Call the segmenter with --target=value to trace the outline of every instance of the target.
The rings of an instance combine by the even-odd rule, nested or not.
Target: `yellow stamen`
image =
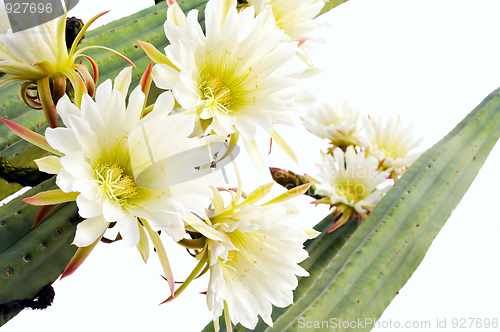
[[[231,91],[219,77],[215,75],[209,74],[204,74],[200,79],[200,87],[203,92],[205,99],[205,107],[219,112],[228,113],[232,110],[230,108],[233,101],[233,97]]]
[[[123,175],[124,171],[122,167],[115,163],[116,164],[106,164],[98,167],[94,170],[96,177],[96,182],[100,185],[99,192],[109,198],[114,200],[121,205],[127,204],[129,199],[137,198],[139,195],[138,188],[133,179],[127,175]]]
[[[353,183],[349,181],[345,182],[347,183],[339,183],[335,185],[335,190],[338,195],[346,198],[349,203],[353,200],[356,202],[360,201],[364,198],[365,194],[365,187],[363,184],[357,183]]]

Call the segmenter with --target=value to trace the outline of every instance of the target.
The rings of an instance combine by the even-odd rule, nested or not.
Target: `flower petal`
[[[58,174],[60,171],[62,167],[60,162],[59,157],[53,156],[48,156],[46,157],[34,160],[38,167],[40,171],[45,172],[51,174]]]
[[[75,134],[72,129],[59,127],[57,128],[47,128],[45,133],[45,137],[50,146],[55,149],[65,154],[70,154],[81,150],[81,146]]]
[[[106,221],[113,222],[118,220],[124,217],[124,214],[122,210],[120,205],[114,201],[106,197],[103,203],[103,216]]]
[[[118,229],[123,239],[125,244],[130,247],[135,247],[138,243],[140,238],[139,227],[138,223],[137,218],[129,215],[125,215],[124,217],[120,219],[117,223]]]
[[[132,79],[132,68],[131,66],[122,70],[119,74],[115,79],[114,84],[114,89],[119,91],[122,95],[124,99],[127,96],[129,87]]]
[[[180,82],[179,72],[171,67],[165,64],[157,64],[153,67],[152,76],[154,81],[157,86],[162,89],[173,89],[175,83]]]
[[[103,207],[101,202],[97,200],[90,200],[83,196],[84,195],[79,195],[76,200],[77,205],[79,210],[79,215],[84,218],[91,218],[96,217],[102,215]]]
[[[79,247],[85,247],[90,245],[95,242],[98,237],[101,236],[109,225],[109,223],[101,216],[96,217],[87,219],[78,224],[77,227],[75,238],[72,243]]]

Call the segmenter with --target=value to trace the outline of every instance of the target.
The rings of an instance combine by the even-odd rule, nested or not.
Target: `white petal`
[[[172,89],[175,83],[176,83],[180,80],[179,76],[179,72],[169,66],[165,64],[156,64],[153,68],[152,72],[152,76],[156,86],[162,89]]]
[[[68,96],[66,94],[58,101],[57,106],[57,111],[66,127],[71,128],[71,125],[68,120],[68,115],[73,114],[79,116],[81,116],[81,110],[76,107],[70,100]]]
[[[173,93],[174,97],[184,109],[189,109],[199,104],[200,100],[200,96],[199,96],[193,91],[186,87],[185,83],[179,81],[179,82],[175,83],[173,87]]]
[[[124,217],[124,213],[123,213],[120,205],[114,201],[108,198],[105,198],[103,205],[103,216],[107,221],[112,222],[116,221]]]
[[[81,151],[81,147],[74,132],[68,128],[59,127],[57,128],[47,128],[45,133],[45,137],[50,146],[59,151],[65,154],[75,153],[73,152]]]
[[[173,108],[175,104],[175,102],[171,91],[167,91],[159,95],[153,107],[153,111],[146,115],[141,121],[146,122],[156,117],[169,115]]]
[[[254,139],[257,131],[257,128],[255,124],[251,121],[245,119],[239,118],[236,121],[235,126],[236,128],[242,135],[246,140],[251,141]]]
[[[128,132],[130,132],[137,127],[139,123],[143,109],[145,98],[145,96],[141,89],[141,86],[137,86],[132,92],[129,97],[128,101],[128,105],[125,112],[126,114],[126,120],[127,128]]]
[[[102,215],[102,203],[98,200],[90,200],[86,198],[82,195],[79,195],[76,200],[77,205],[79,210],[79,215],[84,218],[91,218],[96,217]]]
[[[72,187],[73,191],[82,193],[81,194],[80,196],[83,196],[91,200],[95,199],[96,196],[99,188],[98,184],[94,181],[88,178],[81,177],[77,177],[74,182]]]
[[[132,79],[132,68],[131,66],[122,70],[116,78],[114,84],[114,89],[120,91],[124,98],[127,96],[129,87]]]
[[[175,215],[169,215],[170,221],[171,219],[171,224],[169,228],[166,231],[168,235],[172,237],[172,239],[176,242],[180,241],[186,234],[183,220],[177,216]]]
[[[58,174],[56,178],[56,183],[59,188],[64,192],[68,193],[73,191],[72,188],[75,179],[74,178],[68,171],[63,168],[62,168]]]
[[[71,127],[80,144],[82,150],[89,159],[93,159],[100,155],[101,151],[100,147],[97,143],[97,134],[90,128],[90,124],[86,121],[79,117],[72,114],[68,115],[68,119],[71,124]]]
[[[106,113],[103,111],[108,109],[112,96],[112,83],[110,79],[107,79],[107,80],[98,86],[96,90],[96,94],[95,98],[98,109],[102,112],[101,114],[102,120],[105,124],[107,121]]]
[[[87,219],[78,224],[77,227],[75,238],[72,243],[80,247],[84,247],[88,246],[97,240],[99,236],[101,236],[109,225],[109,222],[105,221],[101,216],[96,217]]]
[[[35,161],[40,171],[45,172],[51,174],[58,174],[60,171],[62,167],[60,162],[59,157],[53,156],[48,156],[43,158],[37,159]]]
[[[81,115],[82,119],[88,122],[93,132],[95,132],[100,139],[100,142],[105,135],[105,127],[104,122],[102,118],[103,114],[99,109],[97,104],[92,99],[88,94],[84,94],[82,98],[82,103],[81,107],[82,113]]]
[[[129,215],[125,215],[124,217],[120,219],[117,223],[118,229],[124,241],[127,246],[132,247],[136,246],[140,238],[139,229],[137,218]]]
[[[60,163],[64,169],[70,173],[74,177],[85,177],[90,179],[94,178],[93,174],[93,170],[91,166],[87,162],[84,153],[80,151],[64,156],[60,158]]]
[[[106,129],[109,136],[113,139],[120,139],[127,135],[127,128],[125,128],[125,97],[119,92],[113,89],[113,91],[109,107],[106,111],[107,115]]]

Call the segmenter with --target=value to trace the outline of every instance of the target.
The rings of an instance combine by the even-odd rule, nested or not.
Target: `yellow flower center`
[[[140,196],[138,188],[133,179],[129,176],[124,174],[124,169],[115,163],[113,164],[106,164],[98,167],[94,170],[96,177],[96,182],[100,185],[99,192],[103,195],[115,201],[121,205],[125,205],[129,204],[129,200],[136,198]]]
[[[351,202],[353,199],[355,203],[356,202],[360,201],[364,198],[366,189],[364,184],[357,183],[353,183],[349,181],[348,181],[344,183],[339,183],[335,185],[335,190],[338,195],[346,198],[348,202]]]
[[[406,155],[406,153],[402,151],[399,150],[402,150],[394,146],[380,146],[379,144],[378,148],[383,152],[386,157],[389,157],[395,160],[399,157],[405,157]]]
[[[205,99],[205,108],[217,111],[226,113],[226,114],[230,112],[230,108],[233,101],[233,97],[231,91],[219,76],[218,76],[209,73],[201,76],[199,85],[204,95]]]

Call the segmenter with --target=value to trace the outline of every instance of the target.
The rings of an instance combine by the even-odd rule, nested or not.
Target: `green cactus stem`
[[[29,299],[33,300],[42,289],[56,280],[64,269],[78,248],[71,244],[76,231],[76,226],[81,219],[78,217],[76,204],[73,202],[59,205],[50,213],[45,221],[32,229],[33,222],[40,208],[26,204],[21,200],[37,193],[55,188],[55,180],[53,178],[46,181],[5,205],[0,207],[0,305],[11,307],[21,303],[29,303]],[[4,309],[4,314],[0,319],[0,326],[13,317],[15,313]]]
[[[8,182],[13,183],[17,183],[23,186],[35,186],[48,179],[54,175],[41,172],[37,168],[25,167],[18,167],[14,166],[4,157],[0,156],[0,177]]]

